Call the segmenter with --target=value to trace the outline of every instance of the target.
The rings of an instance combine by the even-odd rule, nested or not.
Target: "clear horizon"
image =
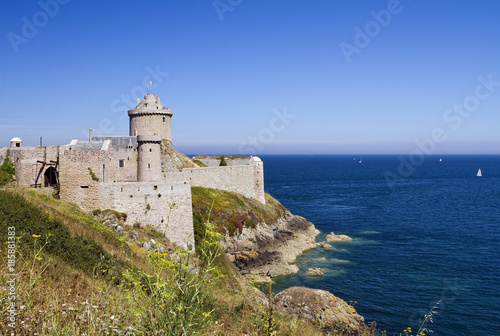
[[[8,3],[0,21],[2,64],[2,104],[0,116],[0,147],[8,147],[11,138],[21,137],[24,146],[37,146],[42,136],[44,145],[65,145],[73,139],[87,140],[89,127],[99,136],[128,136],[127,110],[135,106],[136,98],[147,92],[146,83],[152,81],[151,93],[160,96],[163,104],[173,109],[172,132],[174,147],[184,153],[212,153],[250,155],[269,154],[344,154],[351,155],[388,154],[500,154],[500,38],[499,3],[492,0],[479,3],[471,1],[389,0],[383,1],[339,3],[323,0],[315,2],[221,0],[195,3],[153,0],[146,5],[137,1],[92,4],[66,0],[42,0],[28,3]]]

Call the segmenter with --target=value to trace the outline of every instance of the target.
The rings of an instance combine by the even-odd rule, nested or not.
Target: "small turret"
[[[18,148],[22,147],[22,140],[20,138],[16,137],[14,137],[14,138],[10,140],[10,147],[13,148]]]

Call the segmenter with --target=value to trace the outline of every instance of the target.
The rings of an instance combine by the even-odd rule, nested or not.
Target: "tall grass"
[[[268,314],[265,298],[232,269],[218,242],[221,237],[212,221],[207,218],[201,238],[196,247],[196,255],[191,251],[180,249],[161,253],[158,249],[149,253],[113,236],[108,236],[104,227],[90,216],[61,201],[24,191],[16,193],[0,191],[0,236],[2,240],[0,258],[0,334],[10,334],[5,322],[7,266],[5,248],[7,226],[16,226],[16,235],[20,237],[17,247],[17,298],[16,335],[231,335],[266,335],[269,329],[266,321]],[[314,327],[305,321],[293,320],[273,312],[273,328],[281,335],[321,335]],[[142,236],[147,237],[147,228],[135,228]]]

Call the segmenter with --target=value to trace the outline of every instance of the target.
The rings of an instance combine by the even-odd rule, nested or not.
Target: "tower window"
[[[152,149],[150,147],[149,151],[152,152]]]
[[[151,166],[152,165],[148,164],[148,168],[151,168]]]
[[[16,147],[20,147],[20,143],[16,143]],[[166,118],[162,118],[164,119]],[[164,121],[166,120],[162,120]]]
[[[119,167],[122,168],[124,167],[124,160],[119,160]]]
[[[165,117],[163,117],[163,122],[165,122]]]

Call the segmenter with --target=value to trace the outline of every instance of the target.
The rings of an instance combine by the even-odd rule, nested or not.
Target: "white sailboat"
[[[481,169],[479,169],[476,176],[478,177],[482,177],[482,174]]]

